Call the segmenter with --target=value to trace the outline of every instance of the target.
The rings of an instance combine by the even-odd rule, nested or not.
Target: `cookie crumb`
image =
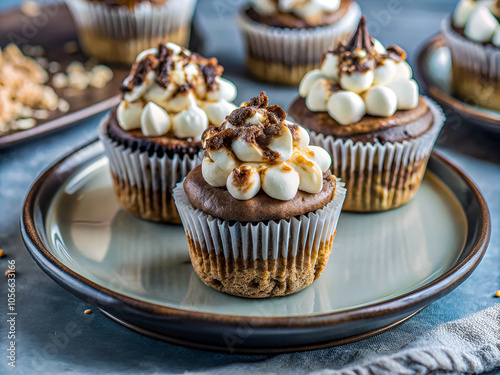
[[[7,277],[11,274],[15,274],[15,270],[13,269],[7,269],[5,272],[5,276]]]
[[[500,298],[500,290],[497,290],[495,294],[495,296]]]
[[[90,309],[88,309],[83,312],[86,314],[91,314],[92,312],[92,310]]]
[[[5,253],[3,249],[0,249],[0,258],[4,257],[5,255]]]

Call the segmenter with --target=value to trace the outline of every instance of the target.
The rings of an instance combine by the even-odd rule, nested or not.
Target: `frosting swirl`
[[[343,125],[353,124],[361,120],[366,114],[381,117],[390,117],[398,110],[405,110],[417,108],[419,97],[419,91],[418,84],[412,78],[412,69],[406,61],[406,52],[396,45],[386,48],[377,40],[370,36],[367,29],[365,16],[363,16],[356,31],[346,45],[339,42],[334,50],[327,51],[323,58],[320,69],[316,69],[307,73],[302,80],[299,87],[299,95],[305,99],[307,108],[314,112],[327,112],[339,123]]]
[[[172,43],[167,43],[142,52],[138,55],[129,75],[125,79],[121,88],[123,94],[123,98],[117,109],[118,124],[125,130],[140,129],[145,136],[152,137],[167,135],[182,139],[192,139],[199,140],[202,134],[209,124],[219,126],[224,122],[226,116],[238,107],[232,103],[236,96],[236,88],[233,83],[221,77],[223,70],[215,58],[208,59]]]
[[[452,19],[453,25],[458,28],[463,28],[464,35],[468,38],[476,42],[486,43],[490,42],[497,47],[500,47],[500,25],[499,21],[500,11],[500,1],[496,0],[483,0],[479,1],[471,0],[461,0],[458,4],[453,14]]]
[[[251,5],[258,14],[265,16],[270,16],[282,13],[290,13],[308,22],[314,22],[317,18],[329,13],[333,12],[339,9],[341,1],[339,0],[251,0]]]
[[[323,173],[330,169],[331,157],[323,148],[309,145],[309,134],[305,129],[286,120],[287,115],[283,109],[277,105],[269,105],[267,95],[263,91],[259,96],[252,99],[231,113],[219,128],[211,127],[204,132],[202,142],[205,152],[202,164],[202,174],[207,183],[215,187],[226,187],[231,195],[237,200],[248,200],[255,196],[261,189],[270,197],[280,200],[290,200],[296,196],[298,189],[313,194],[320,192],[323,187]]]

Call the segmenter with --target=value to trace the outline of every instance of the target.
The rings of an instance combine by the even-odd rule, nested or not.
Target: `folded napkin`
[[[381,335],[357,343],[316,351],[280,355],[250,363],[238,363],[213,369],[199,374],[299,374],[332,375],[426,374],[479,373],[492,370],[500,366],[500,303],[465,318],[442,324],[420,335],[416,326],[412,326],[412,320]]]

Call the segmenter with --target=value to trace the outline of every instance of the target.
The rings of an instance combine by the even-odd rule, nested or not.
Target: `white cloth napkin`
[[[465,318],[442,324],[420,335],[416,332],[411,320],[402,325],[383,334],[357,343],[316,351],[281,355],[250,363],[238,363],[213,369],[209,371],[195,374],[225,375],[234,374],[294,374],[339,375],[418,374],[440,374],[471,373],[475,374],[500,368],[500,303]]]

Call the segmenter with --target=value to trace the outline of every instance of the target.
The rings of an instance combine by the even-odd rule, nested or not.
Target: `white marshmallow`
[[[193,98],[194,100],[193,94],[190,92],[185,94],[179,93],[169,100],[160,102],[161,106],[168,112],[172,112],[177,113],[187,109],[190,105]]]
[[[312,86],[306,98],[306,107],[310,110],[314,112],[319,112],[327,110],[327,103],[331,93],[328,87],[330,83],[325,79],[318,79]]]
[[[458,27],[464,27],[473,12],[476,7],[477,3],[471,0],[461,0],[455,9],[453,16],[453,24]]]
[[[323,74],[327,77],[335,81],[338,81],[339,77],[339,59],[337,55],[331,53],[327,53],[325,59],[322,64],[320,69],[322,74]]]
[[[496,47],[500,47],[500,26],[496,31],[494,35],[493,34],[492,42]]]
[[[397,105],[399,110],[404,110],[413,109],[417,107],[419,99],[419,90],[418,85],[415,80],[400,79],[392,82],[387,85],[396,95],[398,104]]]
[[[296,139],[294,142],[293,146],[299,148],[299,149],[303,149],[307,148],[310,142],[310,137],[309,133],[306,129],[301,126],[298,126],[296,131],[295,134]]]
[[[413,76],[413,72],[411,67],[405,60],[395,64],[394,73],[392,79],[393,81],[401,79],[411,79]]]
[[[317,146],[310,145],[305,151],[305,155],[310,159],[317,163],[320,168],[322,172],[326,172],[330,168],[332,161],[331,155],[327,151],[321,147]]]
[[[167,133],[171,128],[171,121],[169,116],[167,112],[162,108],[153,102],[150,102],[143,108],[140,120],[141,124],[141,129],[142,133],[146,136],[151,137],[161,136]]]
[[[147,101],[152,101],[159,105],[159,106],[164,107],[167,105],[166,102],[171,99],[173,95],[177,89],[177,86],[173,84],[169,84],[166,89],[162,87],[156,83],[153,83],[148,90],[144,95],[144,99]]]
[[[333,118],[342,125],[348,125],[360,121],[366,113],[366,108],[365,103],[359,95],[353,92],[347,91],[340,91],[334,94],[333,94],[328,102],[328,112],[332,118]]]
[[[202,109],[198,107],[193,99],[188,109],[184,110],[173,117],[172,121],[173,123],[173,129],[174,133],[177,138],[192,138],[197,140],[201,139],[201,135],[208,126],[209,122],[206,113]]]
[[[249,143],[249,142],[241,138],[237,138],[232,142],[231,148],[236,156],[240,161],[247,162],[260,162],[265,161],[262,150],[259,146],[253,143]]]
[[[394,60],[390,59],[385,59],[380,66],[375,69],[374,85],[384,85],[392,81],[393,79],[396,64]]]
[[[202,162],[202,173],[203,177],[208,184],[215,187],[219,187],[226,186],[227,179],[230,173],[231,172],[225,171],[218,167],[216,163],[207,155],[205,155]]]
[[[205,104],[203,108],[207,115],[210,123],[216,126],[220,126],[224,122],[226,117],[233,111],[238,108],[237,106],[232,103],[230,103],[223,99],[219,100],[221,101],[215,102],[209,102]]]
[[[314,69],[305,74],[301,81],[299,85],[299,95],[303,98],[307,97],[312,87],[317,80],[324,78],[326,78],[324,74],[318,69]]]
[[[145,94],[148,89],[154,82],[157,74],[153,71],[149,71],[146,76],[143,82],[139,85],[133,87],[131,91],[124,93],[124,100],[131,102],[135,101],[141,98]],[[126,87],[127,83],[133,78],[129,76],[124,80],[124,84]]]
[[[158,54],[158,48],[150,48],[139,53],[136,58],[135,62],[138,62],[142,60],[147,56],[150,55],[157,56]]]
[[[494,34],[499,26],[499,22],[497,20],[493,15],[489,9],[483,6],[478,6],[473,12],[465,25],[464,34],[470,39],[477,42],[486,42],[491,41]]]
[[[261,187],[261,180],[258,171],[254,168],[244,165],[233,170],[227,179],[226,187],[229,192],[235,199],[240,200],[248,200],[252,198],[260,191]],[[243,186],[239,185],[236,181],[235,174],[239,172],[239,170],[248,173],[248,178]]]
[[[387,87],[383,86],[374,86],[364,94],[364,98],[366,106],[366,110],[367,114],[374,116],[387,117],[392,116],[397,110],[398,105],[398,101],[396,95],[393,90]]]
[[[372,38],[373,46],[376,52],[380,54],[386,54],[387,52],[386,48],[384,46],[378,39],[374,38]]]
[[[297,171],[296,171],[285,163],[281,163],[273,165],[262,172],[262,188],[266,194],[273,198],[280,200],[290,200],[296,196],[300,182],[300,177]]]
[[[229,102],[234,101],[237,95],[237,90],[235,85],[230,81],[226,79],[216,76],[215,81],[218,85],[219,90],[215,91],[211,91],[207,93],[207,100],[213,101],[217,101],[223,99]]]
[[[236,162],[236,157],[232,151],[224,147],[216,150],[211,150],[208,152],[209,156],[216,164],[221,169],[229,174],[232,170],[238,166]]]
[[[313,194],[317,193],[321,191],[323,187],[323,174],[320,168],[316,163],[305,156],[301,153],[297,152],[292,157],[289,162],[290,166],[298,173],[300,178],[299,189],[306,192]]]
[[[133,102],[121,101],[118,106],[117,111],[117,120],[120,127],[125,130],[128,131],[135,129],[139,129],[141,126],[141,115],[143,106],[143,102]]]
[[[351,73],[345,73],[341,75],[340,82],[341,87],[345,90],[350,91],[358,94],[362,93],[367,90],[373,85],[374,81],[374,72],[371,70],[365,72],[361,72],[355,71]]]
[[[287,1],[292,3],[292,7],[291,11],[299,17],[303,19],[313,18],[322,15],[326,11],[332,11],[337,10],[340,4],[340,0],[312,0],[305,2],[298,3],[293,0],[280,0],[280,5],[283,1]]]
[[[271,15],[275,14],[278,10],[277,6],[276,5],[273,1],[267,0],[250,0],[251,4],[253,8],[254,8],[256,12],[262,15]]]
[[[282,128],[282,131],[279,137],[273,137],[270,142],[268,146],[269,149],[277,153],[280,156],[274,160],[277,162],[284,162],[288,160],[292,156],[293,150],[293,140],[292,135],[288,127],[285,124]]]
[[[171,50],[172,51],[174,55],[179,55],[182,51],[182,47],[176,44],[171,42],[167,42],[166,45],[167,49]],[[186,54],[187,53],[190,51],[186,50]]]

